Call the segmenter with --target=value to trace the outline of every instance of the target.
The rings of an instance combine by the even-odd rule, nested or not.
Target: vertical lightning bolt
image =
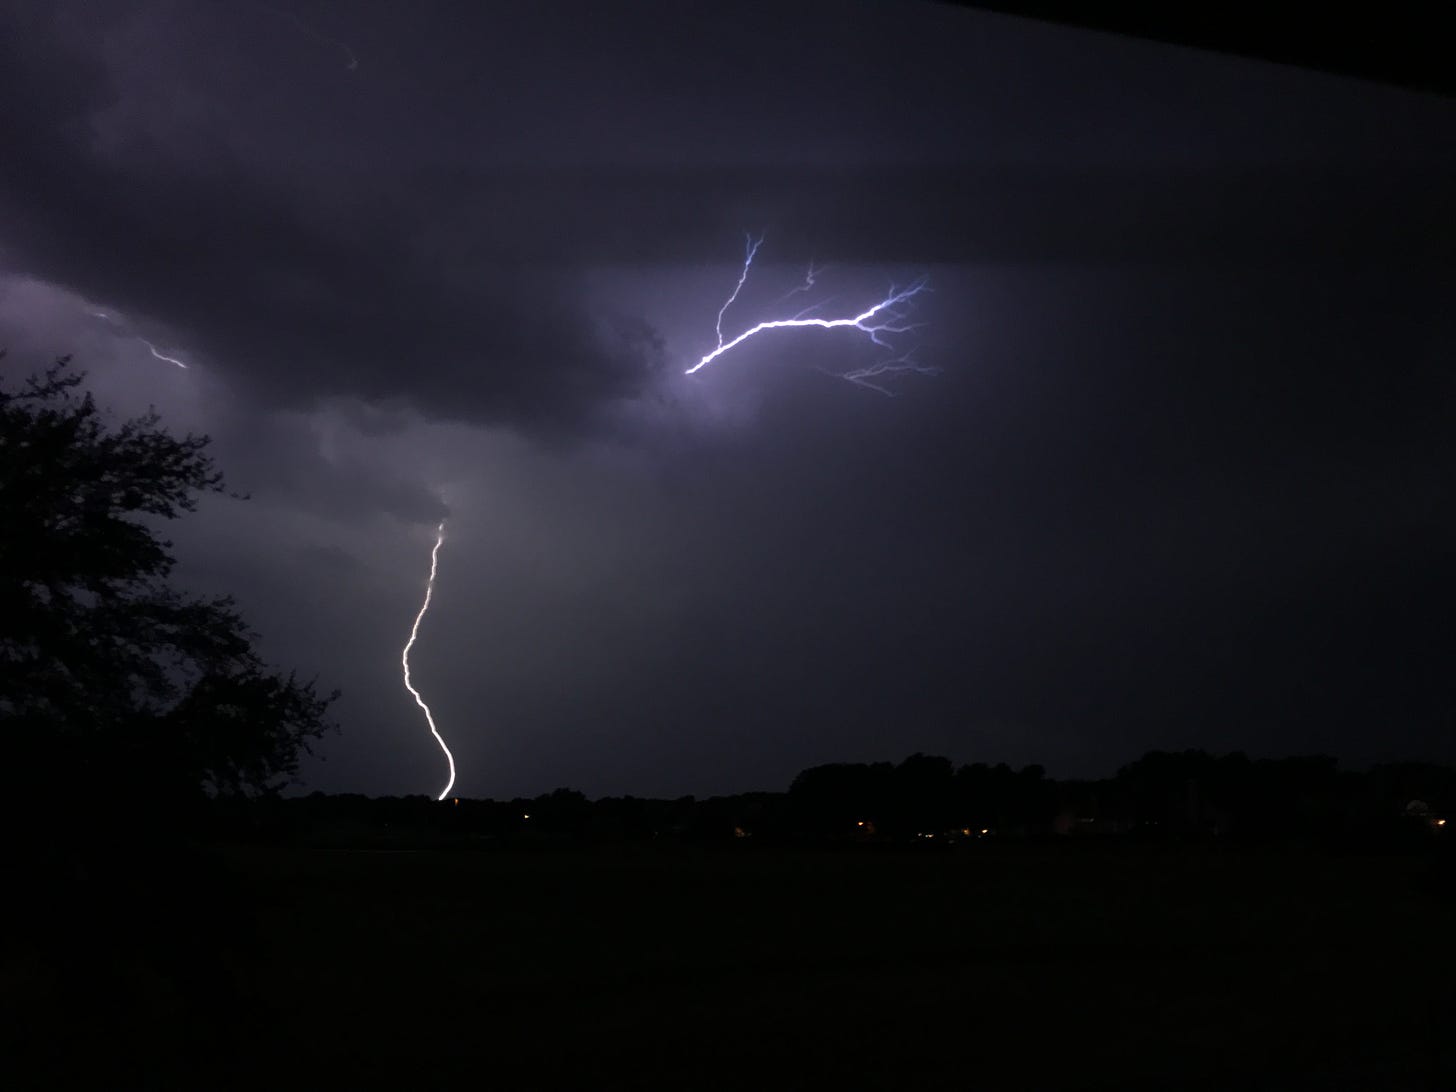
[[[747,238],[746,257],[739,280],[733,291],[718,313],[716,326],[719,350],[723,347],[722,321],[726,312],[738,296],[747,278],[753,260],[763,241],[762,235],[755,241],[750,234]]]
[[[449,779],[437,799],[442,800],[451,792],[456,776],[453,755],[438,731],[430,709],[411,682],[409,653],[417,638],[420,625],[430,604],[438,566],[438,556],[444,537],[445,521],[441,520],[437,530],[437,538],[431,553],[431,562],[424,600],[412,626],[409,638],[402,652],[402,661],[404,685],[424,713],[431,733],[446,757],[449,768]]]
[[[926,277],[922,276],[899,290],[892,285],[886,296],[858,314],[836,318],[811,317],[812,313],[826,306],[830,300],[812,304],[791,317],[762,321],[725,342],[722,330],[723,315],[739,294],[747,278],[753,259],[763,242],[763,236],[756,240],[749,236],[747,255],[737,285],[719,313],[717,323],[717,347],[705,355],[684,374],[694,374],[752,337],[770,330],[790,328],[853,329],[867,336],[874,345],[893,352],[898,350],[886,337],[916,330],[926,324],[909,321],[916,297],[931,290]],[[937,374],[939,369],[914,361],[912,350],[890,359],[845,373],[828,373],[888,396],[894,393],[874,379],[903,373]],[[824,267],[817,267],[811,261],[803,283],[779,298],[779,303],[800,292],[811,290]]]

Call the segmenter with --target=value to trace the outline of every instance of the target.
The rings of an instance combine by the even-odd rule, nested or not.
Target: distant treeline
[[[915,753],[900,763],[834,764],[805,769],[783,793],[761,792],[708,798],[648,799],[629,796],[593,800],[565,788],[535,798],[506,801],[322,794],[216,804],[220,833],[235,837],[373,846],[507,842],[517,844],[662,841],[953,846],[976,842],[1046,838],[1108,838],[1128,840],[1217,839],[1237,843],[1283,842],[1388,845],[1406,844],[1445,836],[1446,818],[1456,812],[1456,769],[1428,763],[1387,764],[1364,771],[1343,770],[1327,755],[1266,759],[1188,751],[1148,753],[1107,779],[1055,780],[1041,766],[955,765],[947,758]]]

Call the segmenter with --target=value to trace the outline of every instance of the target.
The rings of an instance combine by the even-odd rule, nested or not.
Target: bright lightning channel
[[[431,563],[424,601],[413,623],[409,638],[402,652],[402,661],[404,685],[424,714],[431,732],[447,760],[449,768],[449,779],[437,798],[441,801],[448,796],[455,782],[456,774],[453,755],[438,731],[430,709],[411,682],[409,653],[417,638],[420,625],[430,604],[438,566],[438,556],[444,537],[445,521],[441,520],[437,530],[437,538],[431,553]]]
[[[883,339],[883,335],[907,333],[926,324],[907,322],[908,303],[921,293],[929,290],[928,278],[922,276],[903,289],[892,288],[886,297],[857,315],[832,319],[801,317],[762,321],[706,354],[694,365],[686,370],[685,374],[693,374],[757,334],[776,329],[813,327],[822,329],[853,328],[867,335],[873,343],[882,348],[891,349],[891,345]]]

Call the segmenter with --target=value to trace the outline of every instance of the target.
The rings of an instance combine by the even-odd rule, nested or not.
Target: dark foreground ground
[[[694,1088],[1365,1089],[1456,1088],[1456,915],[1427,858],[1062,846],[975,847],[965,852],[625,849],[465,852],[227,851],[211,881],[168,899],[146,944],[113,939],[66,973],[23,955],[6,964],[6,1019],[31,1077],[11,1087],[53,1087],[63,1079],[103,1087]]]

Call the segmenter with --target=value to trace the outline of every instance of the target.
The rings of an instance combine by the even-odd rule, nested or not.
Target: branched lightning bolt
[[[686,371],[690,376],[753,336],[774,329],[814,327],[822,329],[853,328],[866,335],[874,345],[892,351],[897,351],[885,338],[889,335],[908,333],[926,324],[908,321],[915,297],[930,290],[927,277],[921,276],[902,289],[891,288],[884,298],[859,314],[840,318],[809,317],[828,305],[836,297],[830,297],[804,308],[789,318],[762,321],[725,343],[722,331],[723,316],[744,286],[754,257],[764,240],[761,235],[756,241],[749,235],[747,255],[737,285],[717,316],[717,346]],[[928,375],[937,374],[940,369],[915,361],[912,350],[886,360],[845,373],[825,372],[888,396],[894,396],[892,391],[873,380],[879,377],[911,372]],[[775,302],[782,302],[799,293],[813,289],[817,276],[828,267],[818,266],[811,259],[802,285],[795,286]]]
[[[763,242],[762,235],[755,241],[750,234],[747,238],[746,257],[739,280],[733,291],[718,313],[716,326],[719,350],[723,349],[722,319],[728,309],[736,299],[746,281],[753,259]]]
[[[442,519],[437,529],[437,538],[431,553],[431,563],[424,601],[413,623],[409,638],[402,652],[402,661],[404,685],[424,713],[430,730],[447,760],[449,768],[449,779],[437,799],[442,800],[451,792],[456,776],[453,755],[438,731],[430,709],[411,682],[409,659],[409,653],[417,638],[421,622],[430,605],[438,564],[438,554],[443,542],[445,523]]]
[[[854,328],[867,335],[874,344],[886,349],[892,348],[882,335],[905,333],[921,327],[923,323],[908,323],[909,302],[921,293],[929,290],[927,277],[919,277],[905,288],[897,290],[893,286],[886,297],[861,313],[850,317],[830,319],[803,317],[763,321],[703,356],[698,363],[687,369],[685,374],[693,374],[753,336],[772,329],[814,327],[825,329]]]

